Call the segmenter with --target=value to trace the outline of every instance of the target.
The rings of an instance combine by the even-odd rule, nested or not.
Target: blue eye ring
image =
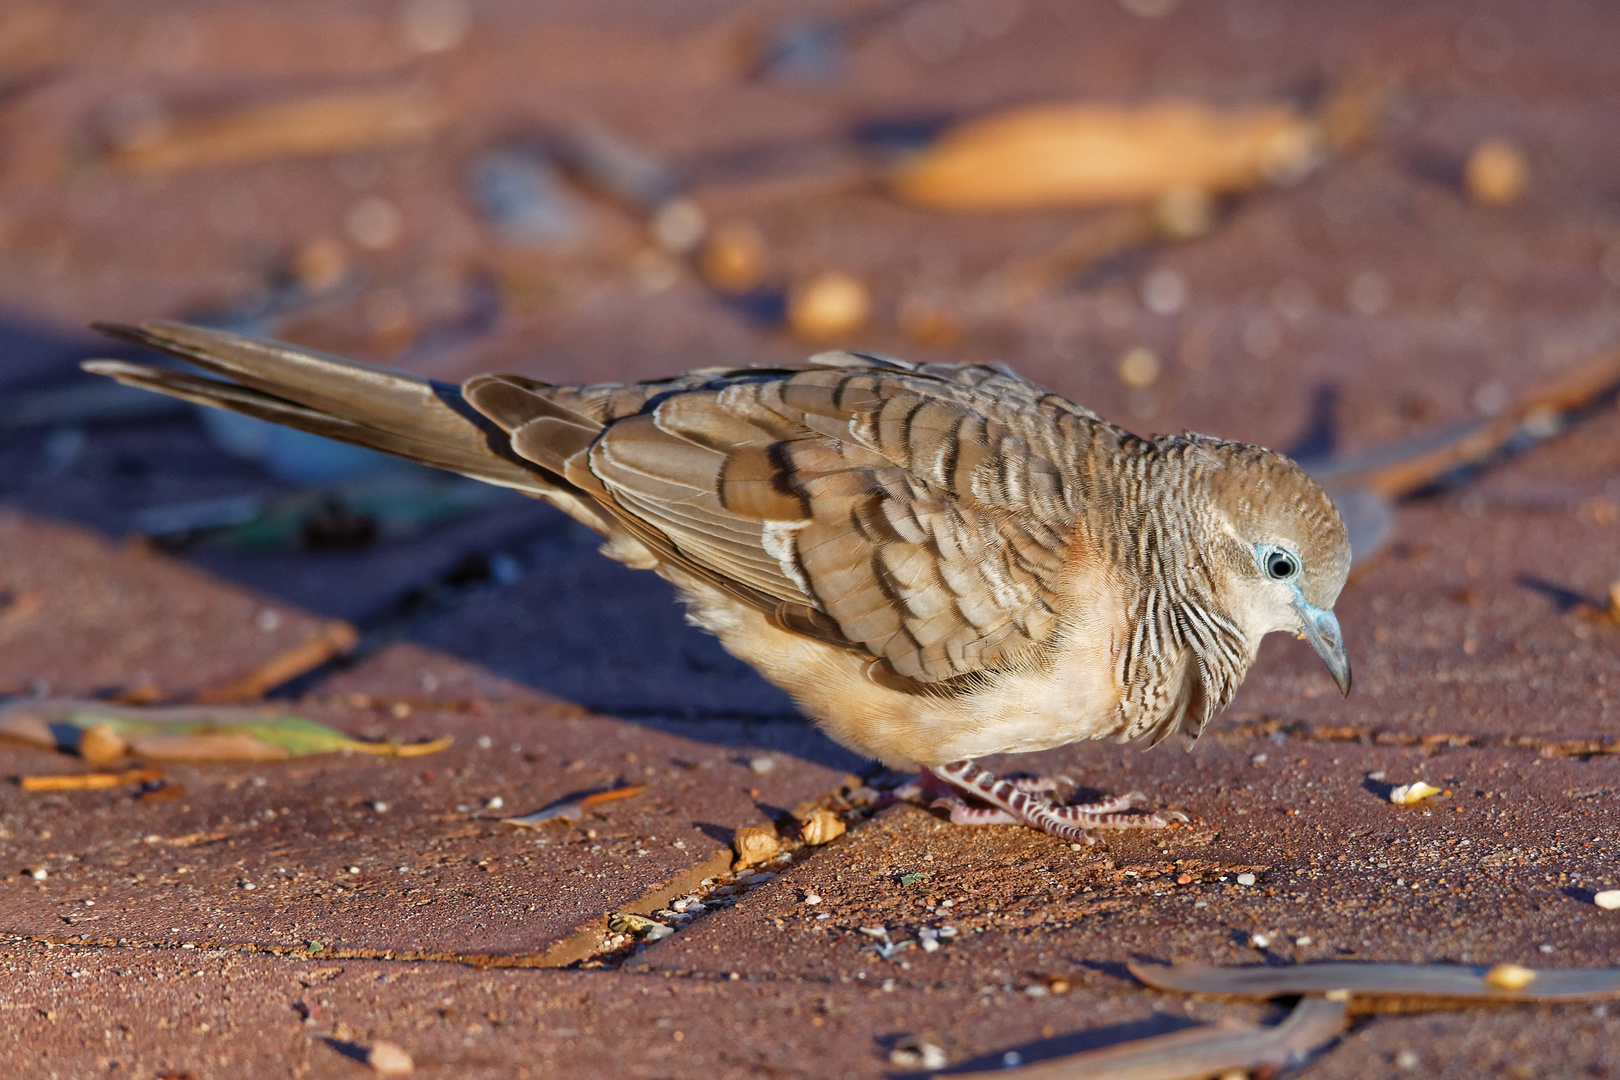
[[[1296,577],[1300,570],[1300,562],[1297,556],[1283,549],[1275,547],[1268,547],[1260,551],[1260,561],[1262,569],[1268,578],[1279,581],[1286,581]]]

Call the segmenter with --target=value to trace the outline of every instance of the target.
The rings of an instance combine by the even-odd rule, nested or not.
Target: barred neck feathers
[[[1222,601],[1227,575],[1222,510],[1211,492],[1211,473],[1224,473],[1233,445],[1198,438],[1160,437],[1152,441],[1129,439],[1123,443],[1115,500],[1120,527],[1107,531],[1117,546],[1113,563],[1136,579],[1136,609],[1129,614],[1131,631],[1116,662],[1116,677],[1124,691],[1119,706],[1122,738],[1151,738],[1155,743],[1178,729],[1195,736],[1231,700],[1257,650],[1258,636],[1251,637]],[[1221,557],[1210,558],[1213,540]]]

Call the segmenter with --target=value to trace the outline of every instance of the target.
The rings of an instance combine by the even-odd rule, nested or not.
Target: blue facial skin
[[[1341,628],[1333,611],[1312,606],[1304,597],[1299,584],[1301,561],[1295,553],[1276,545],[1255,545],[1255,555],[1263,574],[1270,579],[1287,583],[1293,591],[1293,604],[1301,619],[1301,632],[1325,663],[1341,693],[1347,695],[1351,687],[1351,668],[1344,648]]]

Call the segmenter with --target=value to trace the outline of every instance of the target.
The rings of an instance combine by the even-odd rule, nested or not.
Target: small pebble
[[[395,204],[379,196],[368,196],[355,204],[345,217],[345,229],[350,239],[360,247],[373,251],[380,251],[394,246],[402,236],[404,227],[403,216]]]
[[[752,758],[749,762],[750,769],[757,774],[768,774],[775,768],[776,764],[775,760],[771,757],[764,755]]]
[[[822,897],[815,893],[807,893],[802,901],[807,905],[815,905],[822,903]]]
[[[809,279],[791,290],[788,299],[787,321],[789,329],[797,336],[810,340],[826,341],[851,334],[866,324],[871,312],[871,301],[867,288],[859,279],[844,273],[824,272]]]
[[[1163,236],[1172,239],[1191,239],[1208,233],[1215,224],[1216,206],[1210,194],[1198,189],[1178,189],[1165,193],[1156,200],[1152,209],[1154,225]]]
[[[1510,963],[1503,963],[1495,966],[1485,973],[1484,980],[1492,987],[1514,990],[1527,986],[1537,978],[1537,973],[1529,969]]]
[[[686,254],[696,249],[702,242],[707,230],[707,221],[701,209],[691,199],[676,197],[663,202],[654,214],[649,224],[650,232],[659,245],[668,251],[677,254]]]
[[[1593,898],[1595,905],[1605,910],[1620,910],[1620,888],[1596,893]]]
[[[1143,306],[1153,313],[1160,315],[1174,315],[1186,304],[1188,291],[1185,278],[1173,269],[1159,268],[1145,276],[1140,289]]]
[[[45,868],[40,867],[34,868],[27,871],[30,877],[37,881],[44,881],[48,876],[48,872]]]
[[[905,1037],[898,1041],[890,1053],[889,1059],[892,1064],[908,1070],[937,1070],[946,1067],[948,1059],[945,1053],[939,1046],[918,1037]]]
[[[1130,348],[1121,358],[1117,367],[1117,373],[1121,382],[1131,389],[1140,390],[1149,388],[1157,382],[1161,371],[1161,364],[1157,355],[1151,350],[1142,346]]]
[[[1238,874],[1236,880],[1239,885],[1246,886],[1253,886],[1256,882],[1255,874],[1249,873]]]
[[[746,293],[759,286],[764,278],[766,262],[766,247],[763,237],[753,225],[741,222],[729,222],[720,224],[711,234],[699,257],[699,271],[709,284],[725,292]]]
[[[328,238],[319,238],[301,246],[293,256],[291,268],[294,276],[300,286],[308,293],[323,293],[337,285],[348,272],[347,257],[342,246],[335,240]]]
[[[1469,196],[1478,204],[1490,206],[1507,206],[1517,201],[1523,194],[1529,180],[1529,166],[1523,151],[1511,142],[1499,139],[1489,139],[1478,144],[1468,157],[1464,171],[1464,180]]]
[[[501,809],[504,805],[504,799],[500,796],[495,796],[487,800],[486,809],[494,810]]]
[[[389,805],[386,801],[376,800],[371,803],[371,809],[377,813],[384,813],[388,811]]]
[[[372,1045],[368,1051],[366,1060],[369,1067],[379,1075],[406,1075],[414,1072],[414,1062],[406,1051],[397,1045],[386,1041],[378,1041]]]

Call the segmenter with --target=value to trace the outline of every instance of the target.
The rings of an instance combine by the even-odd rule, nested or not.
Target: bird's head
[[[1307,640],[1321,657],[1342,693],[1350,692],[1351,669],[1333,607],[1349,573],[1350,549],[1346,528],[1334,504],[1319,484],[1287,457],[1258,447],[1204,440],[1209,456],[1202,472],[1215,516],[1217,580],[1223,606],[1253,643],[1272,631],[1290,632]]]

